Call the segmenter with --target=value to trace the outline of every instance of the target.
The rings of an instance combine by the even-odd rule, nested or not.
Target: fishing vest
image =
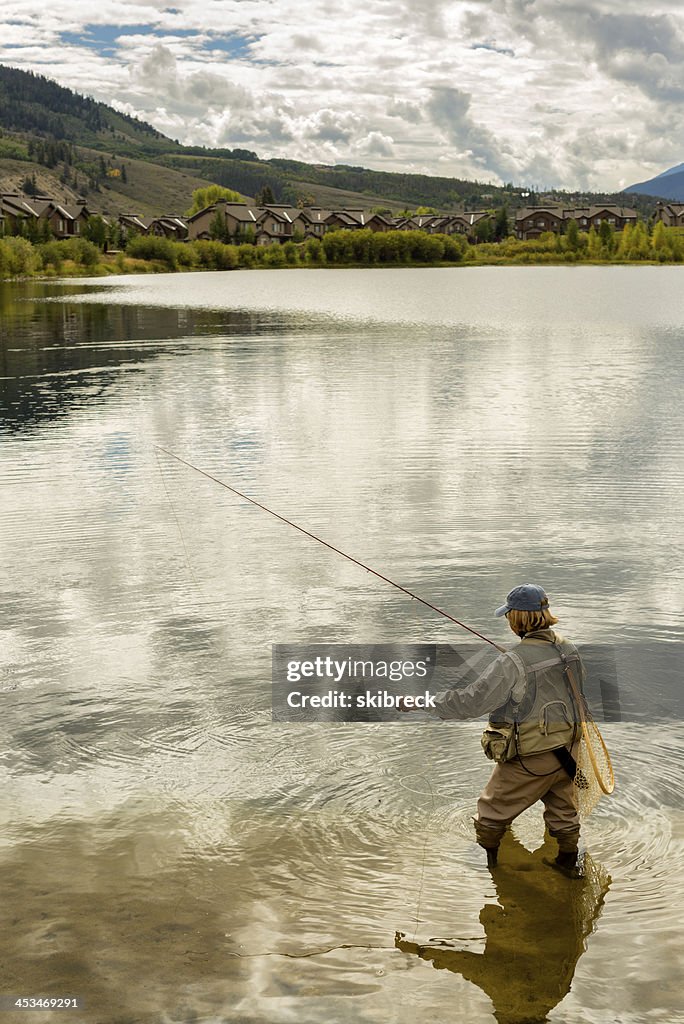
[[[490,715],[490,726],[496,728],[496,722],[514,725],[515,753],[526,756],[570,745],[579,734],[579,721],[565,672],[565,663],[569,667],[581,692],[583,670],[579,654],[574,645],[551,630],[537,631],[550,639],[534,639],[534,633],[506,654],[513,659],[524,674],[524,681],[514,687],[513,692],[507,703]]]

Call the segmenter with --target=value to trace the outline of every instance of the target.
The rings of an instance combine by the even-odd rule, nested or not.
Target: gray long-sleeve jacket
[[[435,710],[440,719],[456,719],[461,720],[478,718],[507,704],[511,699],[517,703],[523,699],[526,685],[526,676],[524,666],[513,650],[503,653],[485,669],[483,673],[473,682],[463,689],[449,689],[437,696],[435,702]]]
[[[502,654],[465,688],[448,690],[436,697],[434,710],[441,719],[470,719],[497,712],[496,719],[502,721],[520,721],[524,733],[523,744],[530,752],[564,744],[570,735],[574,736],[575,710],[563,667],[564,663],[570,665],[576,674],[576,683],[581,693],[584,671],[576,647],[550,629],[541,629],[527,634],[516,646]]]

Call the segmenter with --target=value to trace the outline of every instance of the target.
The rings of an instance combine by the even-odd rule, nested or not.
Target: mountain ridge
[[[637,183],[628,187],[625,192],[631,195],[658,197],[667,200],[677,202],[684,202],[684,162],[662,172],[658,175],[643,182]]]
[[[0,64],[0,185],[5,191],[35,189],[68,199],[84,194],[93,210],[107,214],[138,212],[147,215],[180,214],[191,205],[191,192],[209,183],[224,184],[251,199],[267,187],[276,201],[320,206],[382,208],[392,212],[426,207],[448,212],[466,209],[516,207],[537,202],[557,202],[575,206],[598,202],[627,203],[624,193],[592,193],[555,190],[544,194],[510,183],[503,186],[463,179],[380,171],[349,165],[315,165],[284,158],[261,159],[253,150],[185,146],[142,121],[89,97],[83,96],[41,75]],[[649,215],[655,204],[651,196],[630,198],[642,214]]]

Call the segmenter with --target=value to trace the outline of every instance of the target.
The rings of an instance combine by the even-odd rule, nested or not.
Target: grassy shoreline
[[[562,259],[556,260],[524,261],[509,259],[484,259],[453,262],[425,262],[411,261],[383,264],[363,262],[332,264],[323,263],[317,264],[308,263],[286,264],[279,266],[256,264],[250,267],[240,266],[228,268],[220,268],[220,272],[240,272],[252,270],[328,270],[439,269],[462,269],[484,267],[559,267],[575,268],[585,266],[611,266],[615,267],[636,266],[671,266],[682,265],[678,260],[623,260],[610,259],[570,262]],[[127,259],[123,267],[112,260],[104,259],[93,265],[84,266],[66,260],[59,270],[51,268],[10,275],[0,276],[0,281],[5,282],[34,280],[39,281],[49,281],[120,277],[143,275],[218,272],[216,267],[192,267],[180,266],[172,267],[159,260],[147,260]]]
[[[359,269],[368,270],[399,269],[462,269],[484,267],[562,267],[575,268],[585,266],[611,266],[615,267],[636,266],[672,266],[681,265],[680,261],[642,260],[586,260],[574,263],[562,260],[523,261],[492,259],[454,262],[443,261],[430,263],[416,261],[388,264],[354,262],[341,264],[318,264],[304,263],[276,266],[254,265],[250,267],[241,266],[223,269],[219,272],[241,272],[253,270],[350,270]],[[0,281],[35,280],[45,281],[65,279],[76,279],[123,277],[134,275],[217,272],[215,267],[189,267],[177,266],[173,269],[160,261],[144,261],[131,259],[123,269],[116,265],[112,261],[100,262],[93,267],[84,267],[74,264],[64,264],[59,272],[48,270],[10,277],[1,277]]]
[[[369,269],[393,267],[417,268],[494,266],[671,265],[684,262],[684,233],[657,225],[650,235],[642,223],[617,235],[556,236],[550,233],[526,242],[511,238],[472,245],[461,236],[430,235],[417,231],[374,233],[368,230],[331,232],[320,239],[258,247],[249,243],[235,244],[213,241],[174,242],[164,238],[140,236],[131,239],[125,251],[106,253],[85,238],[35,243],[20,237],[0,238],[0,280],[73,278],[123,276],[134,274],[256,269]]]

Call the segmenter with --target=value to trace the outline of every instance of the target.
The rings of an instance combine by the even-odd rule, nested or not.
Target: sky
[[[38,72],[147,121],[166,134],[186,144],[247,148],[265,158],[284,157],[325,164],[345,163],[384,170],[460,177],[499,184],[612,191],[649,178],[684,159],[678,128],[684,111],[684,10],[677,0],[481,0],[171,0],[173,7],[154,0],[65,0],[53,5],[36,5],[34,0],[2,0],[0,63]]]

